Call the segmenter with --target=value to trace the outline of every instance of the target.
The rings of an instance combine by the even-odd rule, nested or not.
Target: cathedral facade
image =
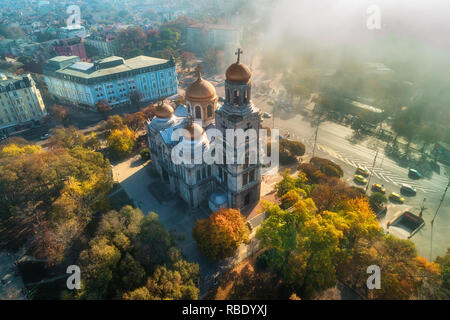
[[[240,62],[240,53],[239,49],[237,62],[232,64],[226,71],[225,90],[225,101],[219,106],[215,88],[212,84],[203,78],[199,69],[197,80],[188,87],[185,96],[187,105],[179,105],[175,109],[167,103],[159,103],[155,109],[155,117],[147,123],[148,141],[151,158],[150,166],[170,188],[170,192],[174,193],[181,197],[190,208],[195,208],[206,202],[212,211],[227,207],[239,209],[245,212],[253,207],[260,200],[261,176],[261,166],[258,155],[255,161],[248,161],[251,156],[250,139],[246,137],[240,146],[235,141],[227,141],[226,130],[231,129],[246,133],[251,128],[258,134],[261,124],[261,119],[259,111],[252,102],[251,95],[252,84],[251,79],[252,74],[248,66]],[[188,163],[177,163],[173,161],[172,152],[175,148],[181,147],[207,151],[214,143],[222,145],[225,150],[235,150],[239,147],[244,151],[245,159],[238,161],[235,155],[232,161],[225,159],[225,151],[223,155],[224,161],[210,164],[202,159]],[[222,133],[219,138],[208,136],[209,129],[214,129],[218,132]],[[178,129],[184,129],[180,138],[173,139],[173,134]],[[258,135],[255,141],[258,145]]]

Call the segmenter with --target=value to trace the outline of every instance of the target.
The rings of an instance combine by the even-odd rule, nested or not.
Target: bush
[[[320,171],[318,167],[310,163],[303,163],[299,165],[298,169],[304,173],[309,181],[314,184],[326,182],[327,180],[327,176],[321,171]]]
[[[140,153],[141,159],[145,161],[150,159],[150,152],[149,148],[144,148],[142,149],[141,149]]]
[[[388,201],[385,195],[379,192],[375,192],[370,195],[369,200],[370,207],[371,207],[373,211],[377,212],[382,209],[382,206]]]
[[[329,177],[335,177],[339,178],[343,177],[343,171],[341,167],[335,163],[327,159],[317,157],[313,157],[310,161],[310,163],[314,165],[320,169],[323,173]]]
[[[302,143],[298,141],[289,140],[285,139],[280,139],[280,144],[282,140],[283,141],[282,143],[284,144],[286,149],[294,156],[303,156],[305,153],[305,145]]]
[[[288,152],[284,150],[280,150],[279,155],[279,160],[281,165],[291,165],[297,163],[297,161],[296,157],[292,155]]]

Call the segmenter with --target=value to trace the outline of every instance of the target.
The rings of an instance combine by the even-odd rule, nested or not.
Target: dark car
[[[400,189],[402,194],[408,195],[412,195],[415,196],[417,192],[415,188],[409,185],[403,184]]]
[[[409,171],[408,176],[413,179],[419,179],[423,176],[420,173],[420,172],[415,169],[409,169]]]

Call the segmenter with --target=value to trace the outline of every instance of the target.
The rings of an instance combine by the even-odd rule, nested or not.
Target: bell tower
[[[215,120],[216,129],[222,132],[222,144],[224,148],[224,155],[232,151],[234,157],[224,156],[224,163],[218,165],[218,176],[219,184],[228,195],[228,207],[240,209],[244,212],[249,212],[260,199],[261,169],[258,152],[259,148],[259,131],[261,123],[259,109],[255,107],[251,99],[252,75],[249,67],[241,62],[242,49],[236,51],[237,59],[226,71],[225,92],[225,103],[216,111]]]

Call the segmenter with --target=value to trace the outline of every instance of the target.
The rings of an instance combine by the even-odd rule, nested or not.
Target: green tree
[[[371,194],[369,198],[369,202],[372,209],[373,210],[377,213],[388,200],[386,196],[382,193],[378,192],[375,192]]]
[[[83,146],[86,141],[85,135],[76,128],[72,126],[68,128],[59,127],[51,130],[51,136],[49,142],[51,145],[56,146],[63,148],[72,149],[79,146]]]

